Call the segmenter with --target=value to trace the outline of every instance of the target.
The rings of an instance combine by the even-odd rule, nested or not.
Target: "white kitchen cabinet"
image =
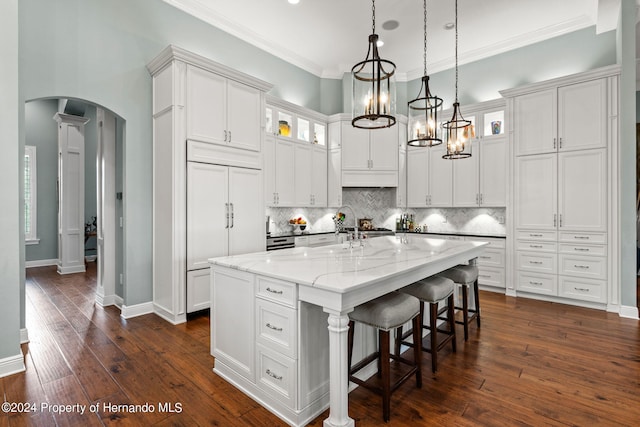
[[[607,117],[607,100],[606,79],[599,78],[587,81],[554,87],[521,95],[514,98],[514,139],[515,151],[517,156],[554,152],[606,147]]]
[[[185,322],[187,312],[209,306],[210,293],[206,291],[205,273],[208,269],[206,258],[218,254],[251,252],[265,249],[264,217],[264,200],[261,191],[256,198],[256,189],[262,188],[262,160],[264,95],[272,85],[175,46],[169,46],[147,65],[153,79],[153,131],[152,246],[153,311],[171,323]]]
[[[187,65],[186,83],[187,91],[187,139],[219,144],[255,151],[261,151],[261,135],[262,99],[260,90],[227,78],[223,76],[197,66]]]
[[[401,208],[407,208],[407,130],[407,126],[399,126],[398,149],[398,186],[396,189],[396,207]]]
[[[328,143],[327,160],[327,206],[332,207],[338,207],[342,206],[342,169],[341,132],[341,122],[334,116],[332,116],[328,125]]]
[[[293,162],[294,176],[293,183],[295,196],[294,197],[294,206],[299,207],[327,207],[327,151],[325,147],[307,143],[294,143],[294,164]]]
[[[617,142],[617,71],[614,66],[501,92],[512,106],[515,181],[513,210],[514,216],[513,229],[516,234],[514,268],[516,282],[515,287],[518,292],[556,297],[575,304],[595,303],[598,308],[610,303],[613,294],[609,295],[611,249],[608,245],[609,218],[616,209],[610,202],[612,170],[611,153]]]
[[[446,151],[444,144],[430,148],[422,147],[407,147],[407,207],[452,207],[453,162],[442,158]]]
[[[291,140],[272,136],[266,136],[264,145],[263,156],[264,184],[264,193],[265,201],[267,206],[295,206],[295,194],[294,187],[295,173],[294,166],[295,160],[294,144]]]
[[[354,128],[349,121],[343,121],[341,125],[342,171],[342,185],[349,187],[398,187],[398,129],[399,123],[389,128],[370,130]]]
[[[327,207],[328,199],[328,163],[326,146],[312,145],[312,161],[310,173],[311,177],[311,184],[310,188],[311,204],[312,207]]]

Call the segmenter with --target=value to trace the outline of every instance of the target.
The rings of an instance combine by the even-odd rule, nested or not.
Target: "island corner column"
[[[352,308],[342,311],[335,311],[325,307],[324,311],[328,313],[329,346],[330,366],[330,402],[329,417],[323,421],[323,427],[351,427],[355,426],[355,421],[348,416],[348,389],[349,385],[348,374],[348,341],[349,319],[348,313],[352,311]]]

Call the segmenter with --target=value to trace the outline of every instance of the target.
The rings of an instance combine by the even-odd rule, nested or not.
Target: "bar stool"
[[[417,299],[409,295],[393,292],[358,306],[349,314],[348,351],[349,380],[382,396],[383,410],[383,417],[385,422],[389,421],[390,415],[390,398],[392,393],[415,373],[417,389],[422,387],[421,360],[421,348],[414,349],[414,362],[403,358],[398,354],[390,354],[390,336],[389,331],[412,320],[415,329],[419,331],[420,317],[420,304]],[[377,328],[378,332],[379,347],[377,351],[366,357],[352,368],[351,366],[354,336],[354,323],[357,322]],[[381,386],[369,383],[353,376],[360,370],[376,359],[378,364],[377,378],[381,378]],[[412,367],[392,384],[391,380],[390,359]]]
[[[420,300],[420,305],[421,317],[423,317],[424,311],[424,304],[429,302],[430,321],[428,326],[421,324],[421,329],[429,330],[430,334],[429,346],[426,345],[420,334],[419,339],[414,338],[412,343],[404,340],[415,331],[408,331],[402,335],[402,328],[400,328],[398,336],[396,340],[396,353],[398,353],[402,344],[416,348],[413,343],[419,342],[422,344],[422,350],[431,354],[433,372],[437,372],[437,354],[447,343],[451,342],[453,352],[456,352],[455,318],[453,293],[455,286],[452,280],[439,276],[432,276],[400,289],[399,292],[414,296]],[[447,314],[446,319],[447,329],[438,328],[437,322],[439,315],[445,311]],[[439,310],[438,306],[439,302],[447,300],[447,306]]]
[[[480,320],[480,308],[478,284],[478,276],[479,272],[477,266],[473,265],[463,265],[461,264],[440,273],[441,276],[449,278],[454,282],[461,285],[462,289],[462,307],[455,306],[455,308],[462,311],[463,317],[462,321],[455,322],[464,326],[464,340],[468,340],[469,323],[475,318],[479,329],[481,323]],[[475,303],[475,308],[469,308],[469,287],[472,287],[472,291],[474,295]]]

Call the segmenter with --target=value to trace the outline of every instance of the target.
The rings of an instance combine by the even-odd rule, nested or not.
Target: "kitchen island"
[[[484,251],[485,242],[435,239],[400,234],[396,236],[377,237],[358,242],[313,248],[297,248],[210,259],[211,267],[212,308],[211,317],[211,352],[215,359],[214,371],[291,425],[305,425],[330,405],[330,416],[324,422],[324,426],[347,426],[355,424],[348,416],[347,344],[348,314],[358,305],[461,263],[472,262]],[[359,345],[366,348],[370,343],[363,342]]]

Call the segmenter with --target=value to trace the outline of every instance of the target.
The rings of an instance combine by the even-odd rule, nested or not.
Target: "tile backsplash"
[[[414,215],[416,225],[427,226],[428,231],[437,232],[459,232],[472,234],[501,235],[506,235],[505,214],[506,208],[410,208],[405,210],[395,207],[396,193],[395,188],[343,188],[342,201],[353,209],[357,218],[371,218],[374,226],[394,230],[397,217],[403,212]],[[308,222],[307,230],[314,232],[334,231],[333,215],[338,211],[338,207],[330,208],[272,208],[266,208],[266,215],[270,215],[270,231],[275,234],[291,231],[291,227],[288,222],[290,218],[302,217]],[[352,226],[353,222],[349,209],[342,209],[347,216],[345,222],[347,226]]]

